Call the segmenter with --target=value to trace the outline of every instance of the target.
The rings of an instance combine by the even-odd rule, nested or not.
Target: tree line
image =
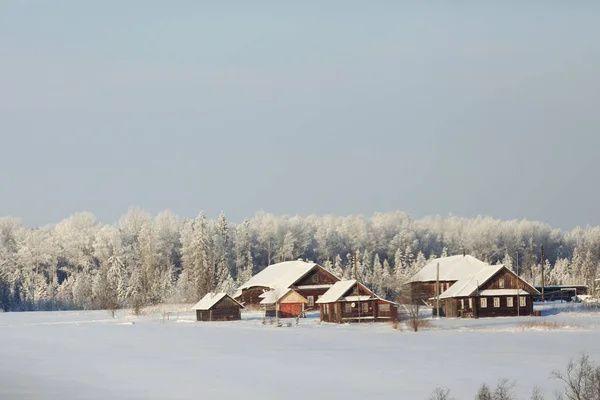
[[[523,220],[503,221],[488,217],[462,218],[451,216],[414,219],[402,212],[344,216],[277,216],[263,211],[237,225],[228,221],[224,213],[212,221],[201,212],[195,219],[181,219],[168,210],[154,216],[138,208],[132,208],[113,224],[102,224],[90,213],[77,213],[56,224],[32,228],[11,217],[0,217],[0,307],[6,311],[64,309],[114,309],[126,306],[138,307],[165,302],[194,302],[210,291],[234,292],[236,287],[270,264],[300,258],[317,262],[340,277],[352,277],[356,264],[360,279],[384,296],[395,296],[404,282],[432,258],[467,253],[492,264],[503,263],[534,284],[539,284],[543,267],[547,284],[588,284],[593,290],[600,259],[600,227],[577,228],[571,231],[563,231],[542,223]],[[544,245],[543,259],[539,250]]]

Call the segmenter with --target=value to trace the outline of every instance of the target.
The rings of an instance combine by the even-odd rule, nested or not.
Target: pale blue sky
[[[0,215],[20,216],[29,226],[57,221],[77,211],[91,211],[103,222],[113,222],[132,205],[155,212],[168,208],[183,217],[192,217],[202,210],[214,218],[222,209],[235,222],[260,210],[281,214],[351,214],[402,210],[416,217],[451,213],[462,216],[489,215],[503,219],[529,218],[566,228],[600,222],[600,169],[596,163],[600,138],[600,4],[593,2],[449,2],[353,1],[307,2],[292,7],[281,2],[125,1],[6,1],[0,5]]]

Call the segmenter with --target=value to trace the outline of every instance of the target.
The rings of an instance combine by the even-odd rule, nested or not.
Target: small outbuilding
[[[316,303],[320,306],[320,319],[324,322],[334,322],[338,323],[353,322],[375,322],[398,321],[398,304],[384,299],[378,296],[361,283],[356,280],[346,280],[335,283]]]
[[[265,317],[273,317],[278,313],[280,318],[295,318],[304,314],[308,300],[293,289],[287,289],[279,294],[277,290],[272,290],[264,293],[259,296],[263,299],[259,304],[265,308]]]
[[[193,308],[196,312],[197,321],[226,321],[241,320],[241,310],[245,307],[226,293],[207,293]]]

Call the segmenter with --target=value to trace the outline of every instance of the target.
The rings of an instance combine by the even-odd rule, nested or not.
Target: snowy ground
[[[278,327],[262,324],[259,314],[244,314],[244,321],[224,323],[197,323],[189,311],[165,321],[160,313],[135,318],[127,311],[120,311],[114,320],[105,312],[0,313],[0,399],[262,399],[305,399],[307,390],[314,399],[348,399],[379,398],[426,399],[435,387],[450,387],[456,399],[471,399],[478,385],[483,382],[494,383],[501,377],[519,380],[515,392],[527,399],[534,385],[542,386],[549,395],[558,384],[548,379],[552,370],[563,367],[570,357],[584,351],[600,362],[600,313],[582,312],[569,305],[546,306],[547,317],[481,319],[477,320],[444,319],[433,320],[431,328],[418,333],[396,331],[386,324],[343,325],[327,324],[319,325],[316,318],[302,319],[298,327]],[[518,325],[524,321],[548,321],[564,324],[560,329],[549,331],[522,328]]]

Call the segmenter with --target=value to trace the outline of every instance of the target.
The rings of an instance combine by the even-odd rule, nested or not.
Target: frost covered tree
[[[541,283],[541,269],[538,265],[539,247],[544,244],[544,267],[547,283],[586,284],[595,292],[595,280],[600,272],[600,227],[577,228],[570,231],[560,231],[538,221],[502,221],[487,217],[465,218],[436,216],[415,220],[403,213],[339,216],[294,216],[259,213],[238,225],[228,222],[223,213],[213,221],[202,214],[194,220],[181,222],[171,211],[163,211],[155,217],[138,208],[131,208],[114,224],[100,224],[91,213],[77,213],[55,224],[39,228],[28,228],[15,218],[0,217],[0,307],[10,310],[69,308],[99,308],[101,294],[109,279],[109,272],[118,264],[118,300],[120,306],[176,301],[194,302],[209,290],[231,290],[268,265],[281,260],[308,259],[325,266],[342,278],[354,278],[354,255],[357,248],[359,278],[375,290],[385,290],[388,297],[429,261],[441,255],[467,253],[493,264],[503,263],[509,268],[515,263],[514,258],[519,254],[519,273],[532,283]]]
[[[343,261],[340,255],[338,254],[337,254],[334,260],[333,270],[333,274],[339,278],[345,277],[344,276],[344,272]]]
[[[211,252],[210,245],[210,235],[206,218],[203,212],[196,219],[185,223],[182,233],[182,262],[184,274],[181,275],[188,281],[179,286],[185,287],[187,291],[183,297],[190,302],[201,298],[207,293],[214,288],[215,272],[213,266],[209,257]]]
[[[236,245],[236,258],[237,280],[237,285],[239,286],[248,281],[252,277],[254,266],[252,252],[252,240],[249,220],[245,219],[242,224],[238,226],[236,236],[237,240]]]

